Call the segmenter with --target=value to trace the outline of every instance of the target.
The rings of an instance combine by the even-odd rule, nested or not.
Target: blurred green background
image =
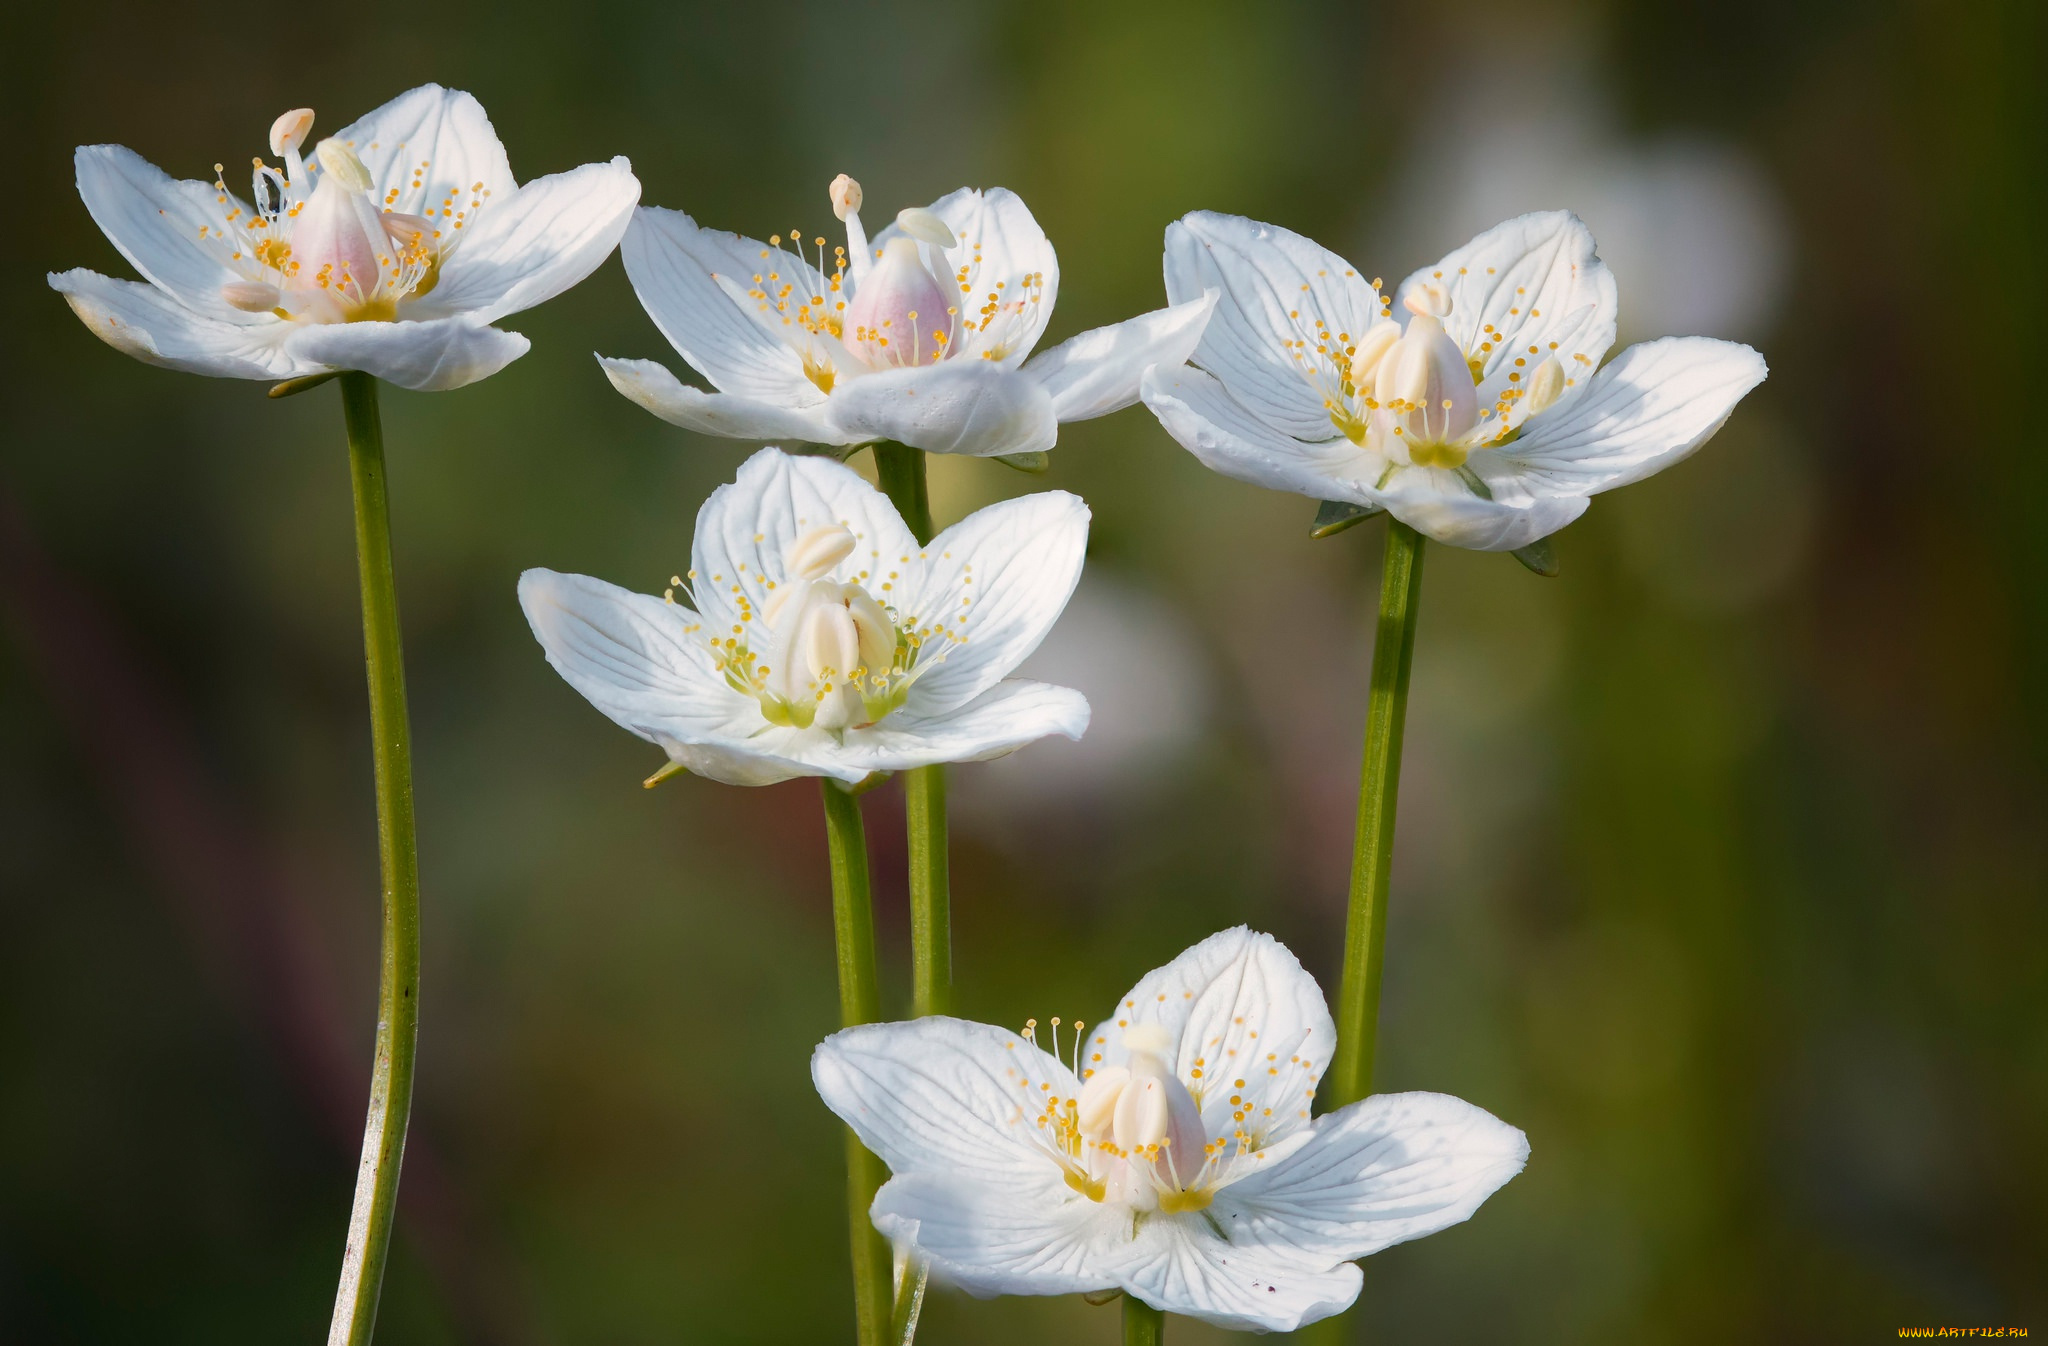
[[[1696,460],[1608,498],[1559,538],[1562,579],[1439,547],[1428,555],[1391,923],[1381,1088],[1452,1091],[1527,1129],[1534,1160],[1472,1223],[1369,1261],[1357,1340],[1573,1342],[1876,1341],[1911,1323],[2048,1325],[2048,558],[2039,482],[2044,8],[2031,0],[1457,0],[1453,3],[551,4],[450,2],[413,9],[56,5],[10,11],[0,73],[10,143],[0,543],[0,1339],[31,1343],[312,1341],[325,1328],[348,1203],[373,1027],[376,874],[348,490],[337,393],[267,403],[261,387],[148,369],[100,345],[42,281],[75,264],[130,275],[71,189],[71,146],[118,140],[183,178],[257,152],[276,112],[311,103],[326,129],[430,78],[476,92],[525,178],[624,152],[655,202],[743,232],[830,231],[826,183],[853,172],[878,219],[966,183],[1019,190],[1058,246],[1063,274],[1050,340],[1158,305],[1161,228],[1194,207],[1283,221],[1391,280],[1520,210],[1571,205],[1589,219],[1619,277],[1624,340],[1689,331],[1753,341],[1774,373]],[[561,300],[510,321],[534,350],[502,375],[456,394],[386,396],[397,553],[416,720],[426,940],[420,1095],[380,1342],[503,1344],[850,1340],[837,1133],[807,1084],[807,1052],[835,1020],[821,822],[810,783],[742,791],[687,778],[641,791],[660,755],[603,721],[542,663],[512,596],[517,572],[541,564],[655,590],[685,563],[694,509],[747,449],[670,429],[609,391],[590,353],[674,359],[613,263]],[[1246,920],[1286,939],[1333,990],[1381,526],[1311,543],[1312,503],[1214,478],[1138,410],[1066,429],[1045,484],[1083,493],[1095,509],[1089,579],[1036,667],[1095,699],[1092,736],[955,773],[957,954],[964,1012],[995,1021],[1094,1014],[1141,973],[1213,929]],[[927,1342],[1112,1341],[1114,1310],[942,1296],[927,1313]],[[868,796],[890,995],[906,994],[900,796]],[[984,461],[936,466],[941,521],[1039,483]]]

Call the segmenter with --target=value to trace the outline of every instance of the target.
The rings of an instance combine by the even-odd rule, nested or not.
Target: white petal
[[[1054,733],[1078,741],[1088,725],[1090,709],[1084,695],[1072,689],[1026,680],[1001,681],[965,705],[936,716],[922,717],[905,707],[872,727],[846,732],[843,744],[833,745],[828,738],[808,756],[810,760],[829,760],[855,778],[871,771],[899,771],[932,764],[982,761],[1000,757]]]
[[[175,180],[123,145],[78,146],[74,158],[78,192],[95,223],[141,275],[196,312],[233,326],[249,326],[271,321],[269,315],[254,315],[234,308],[221,297],[221,286],[240,277],[229,267],[233,247],[224,232],[226,210],[238,208],[248,215],[248,207],[231,197],[225,206],[211,183]]]
[[[1085,558],[1090,511],[1079,497],[1058,490],[1020,497],[985,507],[943,531],[924,549],[920,565],[909,568],[897,607],[902,619],[921,632],[943,630],[947,638],[928,641],[921,658],[942,658],[913,687],[907,709],[930,717],[964,704],[1006,677],[1039,645],[1072,594]]]
[[[353,148],[373,178],[377,201],[386,209],[421,215],[433,209],[438,223],[444,208],[461,213],[467,224],[471,200],[482,201],[481,215],[509,202],[517,187],[504,150],[481,104],[469,93],[430,83],[408,91],[333,134]]]
[[[1310,443],[1285,436],[1239,404],[1217,378],[1186,364],[1177,368],[1157,366],[1146,373],[1141,395],[1171,436],[1210,468],[1236,480],[1325,500],[1343,500],[1377,509],[1370,485],[1384,472],[1385,461],[1340,436]]]
[[[734,303],[714,277],[720,274],[745,283],[760,269],[765,245],[732,233],[701,229],[686,214],[644,206],[635,211],[621,245],[621,256],[630,280],[644,308],[676,350],[721,392],[797,408],[822,404],[826,395],[805,376],[799,355]]]
[[[1201,1319],[1219,1327],[1260,1332],[1288,1331],[1342,1311],[1356,1299],[1363,1277],[1355,1264],[1333,1260],[1309,1264],[1283,1250],[1219,1239],[1201,1214],[1148,1219],[1138,1236],[1117,1251],[1114,1268],[1118,1284],[1141,1301],[1170,1313]],[[1221,1200],[1206,1213],[1221,1217]]]
[[[1469,464],[1486,478],[1496,497],[1490,501],[1477,495],[1452,474],[1438,470],[1401,469],[1377,495],[1380,501],[1393,516],[1440,543],[1473,550],[1506,551],[1518,549],[1562,529],[1583,514],[1589,502],[1582,496],[1533,495],[1517,488],[1512,476],[1494,477],[1481,455],[1475,454]]]
[[[1194,300],[1155,311],[1121,323],[1084,332],[1033,358],[1023,372],[1038,379],[1051,398],[1055,417],[1063,422],[1097,418],[1131,405],[1139,399],[1142,375],[1154,364],[1177,369],[1192,356],[1220,292],[1212,289]]]
[[[1592,494],[1639,480],[1690,455],[1719,429],[1744,395],[1763,381],[1768,372],[1762,356],[1747,346],[1706,338],[1668,338],[1632,346],[1595,375],[1582,397],[1532,418],[1520,439],[1500,451],[1511,471],[1537,489]]]
[[[1223,292],[1192,362],[1219,378],[1234,398],[1256,417],[1288,437],[1313,442],[1329,437],[1333,428],[1325,404],[1331,383],[1348,363],[1340,348],[1360,338],[1380,317],[1382,306],[1377,292],[1347,261],[1303,236],[1273,225],[1213,212],[1193,212],[1166,230],[1165,269],[1168,298],[1175,303],[1190,301],[1212,287]],[[1336,360],[1317,352],[1318,344],[1338,349]]]
[[[1491,405],[1506,385],[1515,358],[1527,359],[1529,368],[1553,353],[1570,373],[1576,365],[1593,370],[1614,340],[1617,307],[1614,277],[1596,254],[1592,234],[1577,217],[1564,210],[1527,214],[1494,227],[1434,265],[1420,269],[1403,282],[1397,297],[1404,299],[1419,285],[1435,278],[1447,287],[1453,304],[1444,327],[1468,355],[1484,360],[1479,404]],[[1406,312],[1398,302],[1394,313],[1405,321]]]
[[[497,201],[480,215],[451,256],[435,288],[414,307],[451,314],[465,313],[484,323],[536,305],[566,290],[594,271],[618,244],[631,218],[641,188],[624,157],[531,181],[507,199]]]
[[[1317,1119],[1312,1142],[1273,1169],[1255,1173],[1223,1191],[1215,1207],[1234,1241],[1288,1250],[1305,1262],[1355,1259],[1467,1220],[1485,1199],[1523,1169],[1530,1151],[1524,1133],[1470,1104],[1441,1093],[1407,1093],[1375,1096]]]
[[[847,1028],[825,1039],[812,1054],[812,1079],[824,1102],[898,1175],[931,1172],[997,1185],[1061,1180],[1059,1168],[1048,1150],[1033,1142],[1039,1131],[1032,1121],[1046,1106],[1048,1094],[1073,1099],[1080,1089],[1068,1067],[1015,1034],[994,1026],[946,1017]]]
[[[302,361],[342,370],[361,370],[404,388],[422,391],[441,391],[462,387],[495,373],[528,351],[530,344],[523,335],[503,331],[463,317],[419,322],[366,322],[301,325],[286,338],[285,349]]]
[[[897,1244],[912,1243],[930,1261],[935,1279],[979,1296],[1082,1293],[1117,1288],[1112,1265],[1129,1240],[1130,1217],[1125,1209],[1080,1198],[1057,1177],[1015,1182],[1000,1188],[936,1171],[895,1177],[879,1192],[871,1209],[876,1227]]]
[[[827,418],[851,443],[885,438],[933,453],[987,456],[1044,451],[1056,443],[1057,423],[1050,398],[1037,380],[1002,365],[964,355],[934,365],[895,369],[842,382],[827,403]]]
[[[1201,1104],[1205,1126],[1212,1137],[1234,1132],[1232,1094],[1245,1099],[1246,1129],[1270,1145],[1305,1127],[1313,1092],[1335,1049],[1335,1029],[1319,987],[1288,949],[1270,936],[1239,927],[1213,935],[1144,977],[1090,1035],[1084,1063],[1094,1069],[1128,1064],[1129,1055],[1121,1037],[1131,1026],[1156,1023],[1166,1028],[1176,1045],[1168,1063]]]
[[[741,467],[734,482],[717,488],[698,511],[692,546],[695,592],[706,621],[715,630],[754,626],[748,637],[755,650],[771,648],[762,617],[773,591],[769,586],[784,581],[788,550],[797,537],[819,526],[842,524],[855,534],[858,545],[826,578],[867,584],[884,564],[905,565],[900,558],[916,555],[915,540],[887,498],[848,467],[821,457],[795,457],[772,448],[756,452]]]
[[[89,330],[116,349],[148,363],[183,371],[222,377],[278,380],[320,370],[294,359],[281,345],[288,325],[274,318],[262,325],[230,325],[192,312],[152,285],[110,278],[87,270],[79,269],[47,277],[52,287],[61,293]]]
[[[987,354],[993,362],[1011,370],[1022,364],[1041,336],[1055,304],[1059,273],[1055,250],[1021,198],[1004,188],[981,190],[962,188],[933,203],[929,208],[949,226],[958,242],[953,249],[941,250],[924,243],[919,246],[928,267],[939,280],[959,293],[962,322],[962,355],[973,359]],[[872,238],[870,248],[877,254],[902,230],[893,223]],[[981,310],[991,299],[1005,311],[984,325]],[[1013,312],[1006,307],[1021,302],[1022,308]]]
[[[653,361],[616,359],[599,356],[600,363],[613,386],[626,397],[670,423],[702,434],[746,440],[833,444],[842,442],[841,435],[827,424],[817,409],[801,410],[724,393],[709,393],[682,383],[669,369]]]
[[[730,689],[711,665],[702,636],[685,629],[697,619],[688,609],[588,577],[536,569],[525,572],[519,582],[519,600],[551,666],[595,707],[625,729],[662,748],[693,772],[731,784],[758,785],[816,773],[753,738],[762,722],[756,702]]]

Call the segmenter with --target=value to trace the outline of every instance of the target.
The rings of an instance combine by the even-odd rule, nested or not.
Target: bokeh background
[[[327,128],[430,78],[478,93],[526,177],[625,152],[655,202],[743,232],[830,231],[826,182],[852,171],[878,218],[966,183],[1018,189],[1058,245],[1063,274],[1050,340],[1157,305],[1161,228],[1194,207],[1283,221],[1391,280],[1520,210],[1569,205],[1589,219],[1621,283],[1623,339],[1698,332],[1756,343],[1774,372],[1697,459],[1608,498],[1558,539],[1564,576],[1541,581],[1502,556],[1429,553],[1391,914],[1381,1088],[1452,1091],[1526,1128],[1534,1161],[1469,1224],[1370,1260],[1356,1339],[1456,1342],[1877,1341],[1906,1324],[2048,1325],[2048,530],[2040,488],[2044,8],[2030,0],[1457,1],[719,5],[443,3],[267,11],[89,3],[10,10],[0,72],[7,127],[0,596],[0,1339],[28,1343],[312,1341],[324,1330],[349,1197],[373,1023],[376,882],[359,629],[339,400],[146,369],[94,341],[41,279],[76,264],[128,275],[71,190],[71,146],[119,140],[186,178],[257,152],[276,112],[311,103]],[[668,428],[609,391],[590,352],[673,359],[613,262],[571,295],[513,321],[534,351],[499,377],[456,394],[386,396],[397,553],[416,722],[426,941],[420,1096],[380,1340],[395,1345],[849,1340],[838,1141],[805,1067],[835,1017],[823,845],[814,787],[638,786],[659,755],[601,719],[545,667],[513,601],[516,573],[539,563],[655,590],[685,562],[694,509],[746,450]],[[1209,476],[1139,409],[1065,430],[1045,484],[1084,493],[1095,514],[1089,577],[1035,668],[1095,699],[1091,737],[957,772],[954,882],[962,1007],[994,1022],[1093,1014],[1141,973],[1216,927],[1249,920],[1331,977],[1339,937],[1380,525],[1312,543],[1313,504]],[[927,1312],[927,1342],[1109,1342],[1117,1314],[1074,1302],[946,1297]],[[900,795],[868,796],[890,997],[906,995]],[[1041,483],[987,462],[936,465],[941,520]]]

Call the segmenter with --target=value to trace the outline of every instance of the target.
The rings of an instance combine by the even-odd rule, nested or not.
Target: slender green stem
[[[1368,1096],[1373,1081],[1390,874],[1405,716],[1418,613],[1423,537],[1407,526],[1389,517],[1376,636],[1370,675],[1369,704],[1336,1030],[1335,1054],[1330,1074],[1330,1107],[1340,1107]]]
[[[923,452],[895,442],[881,441],[872,445],[879,485],[894,505],[920,543],[928,543],[934,534],[930,512],[925,457]]]
[[[929,1280],[929,1263],[913,1256],[904,1264],[902,1277],[897,1289],[891,1335],[892,1346],[913,1346]]]
[[[1123,1297],[1122,1324],[1124,1346],[1160,1346],[1163,1341],[1165,1316],[1164,1311],[1150,1307],[1127,1292]]]
[[[418,880],[409,725],[390,539],[385,462],[375,379],[360,372],[341,376],[353,490],[373,751],[383,909],[379,1003],[370,1101],[352,1211],[328,1346],[368,1346],[372,1336],[393,1225],[414,1081],[420,951]]]
[[[912,1014],[919,1017],[952,1012],[952,985],[946,766],[936,764],[907,771],[904,784],[908,834],[910,913],[913,988]]]
[[[843,785],[828,778],[820,781],[827,827],[842,1027],[850,1027],[879,1020],[880,1006],[870,880],[862,816],[858,799]],[[846,1137],[850,1248],[859,1346],[883,1346],[891,1323],[892,1260],[889,1246],[872,1224],[868,1210],[885,1177],[881,1161],[867,1150],[849,1127]]]
[[[916,1017],[952,1011],[952,970],[946,772],[944,763],[909,770],[904,775],[909,861],[909,901],[912,950],[912,1012]],[[879,482],[921,545],[930,542],[935,533],[930,513],[925,454],[892,441],[873,445]]]

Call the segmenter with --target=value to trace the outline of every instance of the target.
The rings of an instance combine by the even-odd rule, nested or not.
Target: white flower
[[[887,498],[842,464],[768,449],[757,452],[698,511],[690,575],[662,598],[638,594],[588,577],[531,569],[519,581],[521,603],[551,665],[597,708],[692,772],[731,784],[760,785],[809,774],[858,783],[870,773],[995,757],[1052,733],[1079,738],[1090,710],[1079,692],[1006,677],[1040,643],[1075,587],[1085,554],[1088,509],[1065,491],[1029,495],[979,510],[921,547]]]
[[[1167,229],[1166,274],[1170,299],[1221,287],[1224,295],[1189,367],[1153,369],[1145,380],[1144,398],[1173,436],[1207,465],[1237,479],[1391,514],[1441,543],[1483,550],[1520,550],[1577,519],[1593,494],[1643,478],[1685,457],[1707,440],[1766,373],[1763,359],[1747,346],[1703,338],[1666,338],[1630,347],[1601,369],[1616,328],[1616,288],[1585,226],[1567,211],[1531,214],[1503,223],[1404,282],[1398,293],[1403,318],[1345,261],[1295,233],[1242,218],[1198,211]]]
[[[1197,291],[1172,307],[1081,334],[1027,361],[1051,316],[1059,281],[1055,251],[1022,201],[1008,190],[959,190],[924,208],[906,209],[870,242],[859,220],[860,187],[843,175],[832,184],[831,199],[848,237],[828,260],[826,238],[772,235],[768,242],[701,228],[685,214],[654,208],[638,209],[621,250],[628,274],[648,314],[687,362],[715,386],[711,394],[686,385],[656,361],[599,358],[617,389],[672,424],[709,435],[847,446],[888,439],[930,452],[990,456],[1040,453],[1054,446],[1058,423],[1102,416],[1138,401],[1140,376],[1154,363],[1177,367],[1194,351],[1214,299]]]
[[[1052,1053],[1036,1045],[1035,1020],[1023,1035],[947,1017],[851,1028],[826,1039],[813,1056],[813,1079],[825,1101],[895,1173],[871,1207],[877,1228],[928,1258],[935,1274],[977,1294],[1062,1294],[1120,1289],[1154,1307],[1233,1328],[1282,1332],[1341,1311],[1357,1296],[1362,1276],[1352,1260],[1463,1221],[1526,1163],[1524,1134],[1461,1100],[1428,1092],[1376,1096],[1311,1120],[1311,1097],[1334,1048],[1334,1028],[1316,984],[1279,942],[1241,927],[1211,937],[1142,979],[1091,1032],[1078,1022],[1066,1048],[1054,1019]]]
[[[300,155],[315,118],[310,108],[285,113],[270,129],[270,146],[282,167],[255,160],[250,203],[233,196],[217,163],[213,183],[174,180],[128,149],[113,145],[80,146],[75,155],[78,190],[95,222],[148,283],[122,281],[79,268],[49,278],[89,328],[115,348],[152,364],[214,376],[272,380],[358,369],[408,389],[455,388],[493,374],[528,349],[527,339],[489,324],[554,296],[590,274],[617,245],[640,189],[624,157],[517,185],[483,107],[469,94],[427,84],[395,99]]]

